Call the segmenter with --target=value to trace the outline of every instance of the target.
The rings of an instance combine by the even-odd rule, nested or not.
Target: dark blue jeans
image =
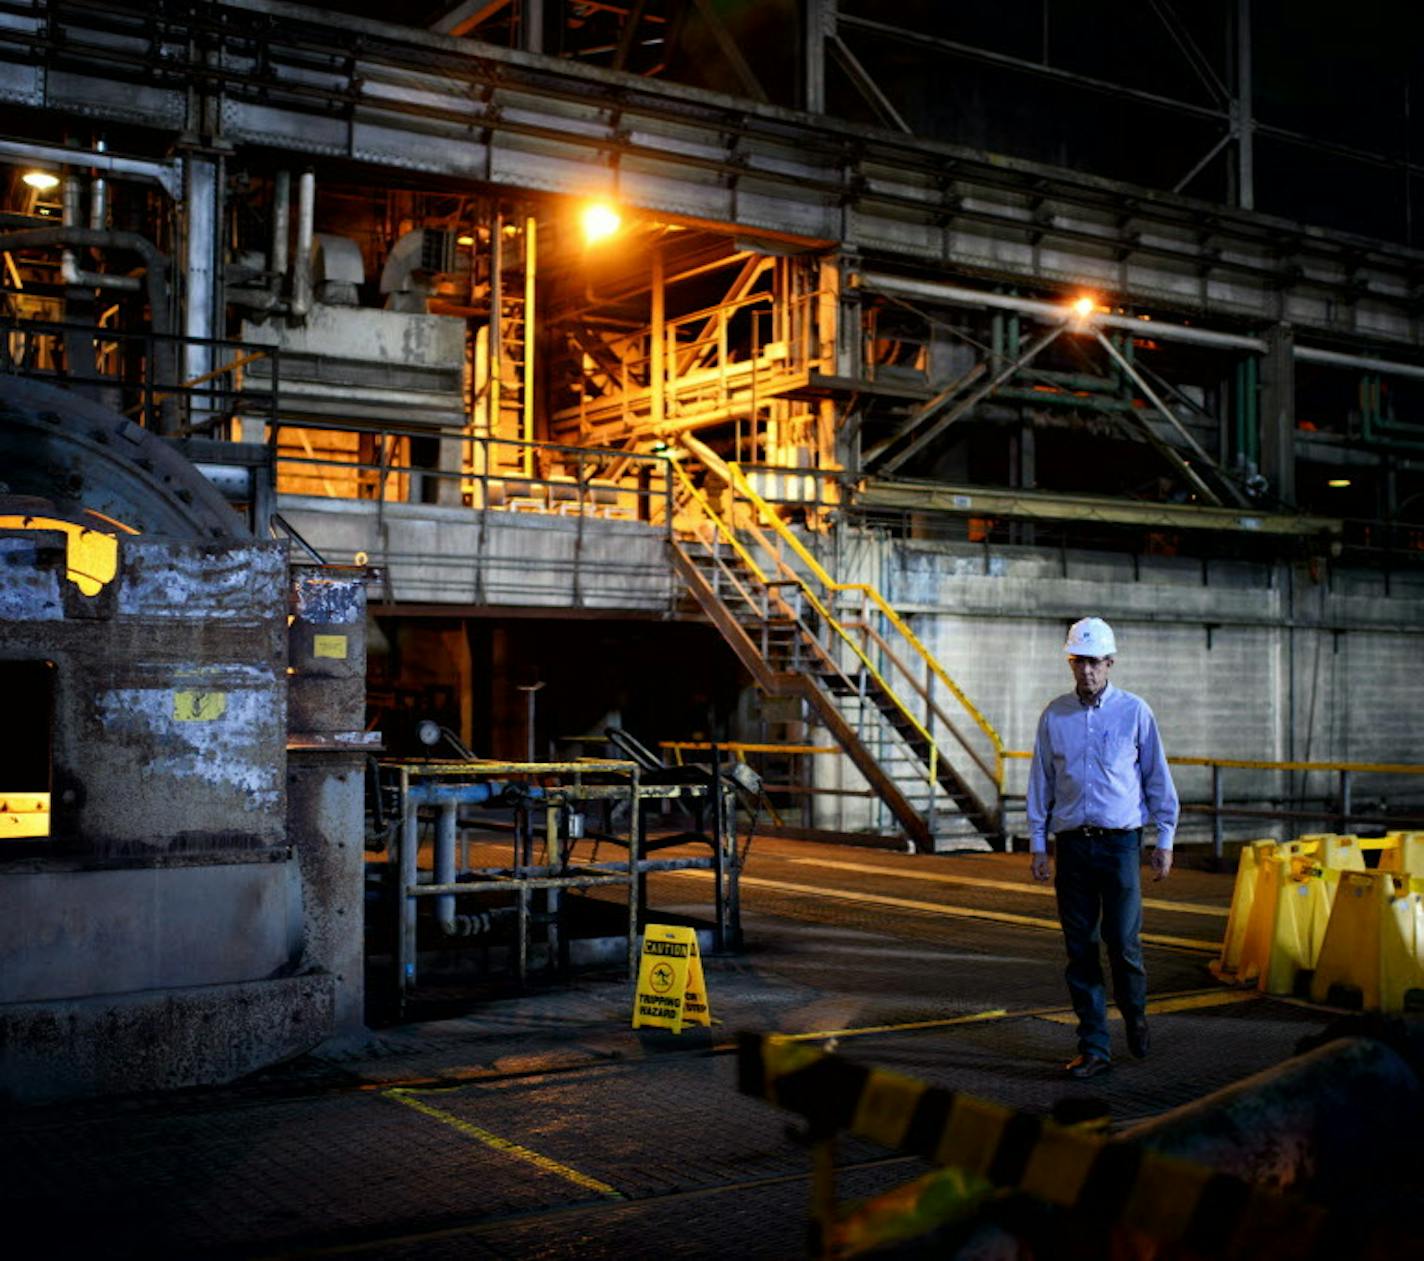
[[[1069,831],[1057,837],[1055,890],[1068,956],[1066,978],[1077,1020],[1080,1052],[1110,1059],[1104,981],[1099,948],[1100,939],[1107,947],[1115,1003],[1129,1023],[1143,1018],[1146,1000],[1146,978],[1140,942],[1141,924],[1140,848],[1141,830],[1099,837]]]

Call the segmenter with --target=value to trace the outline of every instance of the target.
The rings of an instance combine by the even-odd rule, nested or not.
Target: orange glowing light
[[[602,202],[594,202],[585,207],[581,213],[580,220],[585,242],[590,245],[595,244],[615,234],[621,226],[621,215],[612,206]]]
[[[1072,309],[1080,319],[1085,319],[1095,311],[1096,304],[1093,298],[1085,295],[1080,297],[1073,302]]]

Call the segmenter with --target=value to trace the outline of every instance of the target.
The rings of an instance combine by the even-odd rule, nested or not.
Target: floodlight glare
[[[54,189],[59,183],[59,177],[50,172],[41,170],[26,171],[22,176],[23,183],[39,192],[47,192]]]
[[[590,203],[581,213],[581,224],[586,244],[592,245],[615,234],[621,226],[621,216],[614,208],[605,203]]]
[[[1073,304],[1073,310],[1079,318],[1085,318],[1092,314],[1096,305],[1093,299],[1088,296],[1082,296],[1075,300]]]

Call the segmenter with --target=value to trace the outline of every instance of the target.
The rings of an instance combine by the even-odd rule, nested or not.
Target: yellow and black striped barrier
[[[807,1045],[746,1033],[739,1040],[740,1089],[806,1117],[812,1139],[824,1141],[840,1131],[958,1170],[1002,1193],[1019,1193],[1066,1211],[1081,1227],[1146,1237],[1176,1256],[1270,1259],[1383,1258],[1400,1255],[1389,1224],[1369,1221],[1277,1194],[1238,1177],[1129,1142],[921,1082],[901,1074],[860,1065]]]

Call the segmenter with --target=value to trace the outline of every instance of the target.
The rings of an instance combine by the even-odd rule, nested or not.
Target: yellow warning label
[[[711,1025],[710,1010],[695,929],[651,924],[646,928],[633,1009],[632,1027],[651,1026],[669,1028],[679,1034],[684,1024]]]
[[[225,713],[227,701],[227,693],[190,690],[173,692],[173,718],[178,721],[210,721],[218,719]]]
[[[314,636],[314,656],[318,658],[327,658],[341,660],[346,660],[348,655],[347,644],[347,636],[338,634],[319,634]]]

